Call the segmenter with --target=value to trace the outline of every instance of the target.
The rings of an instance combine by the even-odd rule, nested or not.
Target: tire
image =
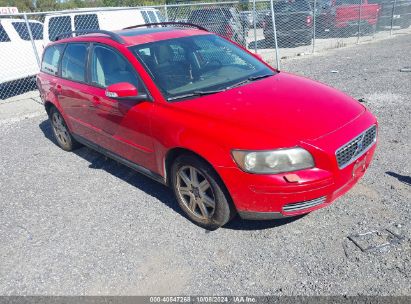
[[[226,224],[235,214],[235,209],[231,203],[231,199],[219,177],[212,167],[200,158],[194,155],[185,154],[176,158],[171,168],[171,184],[176,198],[180,207],[192,222],[203,228],[210,230],[214,230]]]
[[[82,146],[72,137],[72,136],[63,117],[56,107],[52,106],[50,109],[49,114],[49,118],[52,130],[55,138],[58,144],[63,150],[68,151],[72,151]]]

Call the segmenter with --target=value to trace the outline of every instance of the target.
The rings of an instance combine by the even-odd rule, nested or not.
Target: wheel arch
[[[44,105],[47,115],[50,115],[50,111],[52,107],[56,107],[55,106],[51,101],[47,100],[46,100],[44,104]]]
[[[200,159],[210,166],[216,175],[224,193],[226,196],[227,200],[231,207],[236,211],[236,208],[230,193],[228,189],[220,175],[214,166],[205,158],[201,155],[192,150],[186,148],[180,147],[176,147],[169,150],[166,154],[164,160],[164,165],[165,181],[167,186],[171,187],[171,171],[172,165],[175,160],[178,157],[182,155],[192,155]]]
[[[216,171],[213,165],[202,156],[192,150],[186,148],[180,147],[176,147],[171,149],[166,153],[166,154],[164,158],[164,168],[165,178],[167,185],[171,186],[171,179],[170,175],[172,165],[177,157],[186,154],[195,156],[201,159],[206,162],[209,166],[213,168],[214,171]]]

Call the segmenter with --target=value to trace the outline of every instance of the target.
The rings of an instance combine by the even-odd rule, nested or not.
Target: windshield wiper
[[[275,75],[273,74],[261,74],[263,75],[252,76],[248,77],[248,78],[237,83],[222,89],[205,91],[199,90],[193,91],[193,92],[177,96],[175,96],[167,98],[167,101],[172,101],[176,100],[181,99],[198,96],[202,96],[222,92],[232,88],[240,86],[246,83],[250,82],[264,78],[266,78]]]
[[[227,87],[226,89],[231,89],[242,85],[253,81],[269,77],[275,75],[273,74],[261,74],[263,75],[252,76],[248,77],[248,78],[241,81],[232,85]]]
[[[220,89],[218,90],[214,90],[204,91],[198,90],[182,95],[171,97],[167,98],[167,101],[171,101],[179,99],[187,98],[197,96],[202,96],[206,95],[213,94],[225,91],[227,89]]]

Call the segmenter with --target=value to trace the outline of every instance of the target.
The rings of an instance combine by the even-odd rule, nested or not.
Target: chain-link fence
[[[146,7],[107,8],[20,14],[0,15],[0,99],[4,99],[36,89],[34,76],[38,71],[44,47],[58,35],[72,31],[100,29],[109,30],[117,30],[138,24],[157,23],[167,21],[193,23],[230,39],[252,51],[259,54],[269,63],[279,68],[283,59],[345,46],[375,39],[379,39],[391,36],[397,33],[411,33],[411,0],[251,0],[210,3],[200,3],[180,4]]]

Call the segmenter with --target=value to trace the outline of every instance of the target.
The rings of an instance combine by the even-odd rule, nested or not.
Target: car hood
[[[197,116],[201,116],[205,119],[207,128],[211,131],[218,132],[222,137],[229,134],[231,139],[238,142],[237,147],[250,148],[246,146],[249,141],[243,139],[252,135],[254,148],[273,148],[276,144],[291,146],[302,142],[309,142],[339,129],[359,116],[365,111],[365,107],[357,101],[343,93],[318,82],[299,76],[284,72],[280,72],[274,76],[249,83],[240,87],[215,94],[175,103],[176,106]],[[266,140],[270,137],[274,140]]]

